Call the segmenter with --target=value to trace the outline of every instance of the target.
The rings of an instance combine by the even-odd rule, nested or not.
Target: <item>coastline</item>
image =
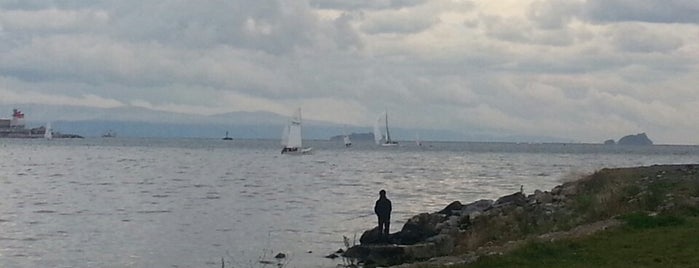
[[[418,214],[406,222],[401,231],[391,234],[391,244],[377,244],[375,240],[375,230],[369,230],[362,235],[361,244],[349,248],[342,256],[369,267],[382,266],[413,267],[440,267],[448,265],[472,263],[484,256],[499,255],[513,251],[532,241],[551,241],[575,237],[585,237],[600,231],[623,225],[618,217],[634,213],[641,213],[645,215],[674,215],[699,209],[699,166],[692,164],[680,165],[660,165],[625,168],[603,169],[577,180],[561,184],[548,191],[537,190],[529,196],[519,192],[501,197],[496,200],[481,200],[464,205],[457,200],[438,212]]]

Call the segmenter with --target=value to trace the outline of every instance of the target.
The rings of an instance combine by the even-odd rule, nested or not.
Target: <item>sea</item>
[[[393,203],[391,232],[398,232],[409,217],[426,212],[436,212],[455,200],[466,204],[482,199],[493,199],[522,190],[528,195],[537,190],[550,190],[555,186],[605,168],[669,164],[699,163],[699,146],[616,146],[592,144],[562,144],[443,142],[402,142],[398,147],[381,147],[368,142],[356,142],[350,149],[335,141],[305,141],[305,145],[314,148],[313,154],[300,156],[281,155],[279,140],[166,139],[152,138],[88,138],[84,139],[0,139],[0,267],[337,267],[347,260],[324,257],[359,241],[361,233],[377,225],[372,206],[383,188]],[[286,258],[273,258],[282,252]]]

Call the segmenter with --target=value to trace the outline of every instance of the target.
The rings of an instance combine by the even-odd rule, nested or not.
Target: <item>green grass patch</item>
[[[629,226],[601,232],[585,238],[551,242],[532,242],[513,252],[502,256],[491,256],[483,257],[476,263],[459,267],[618,267],[690,267],[699,264],[699,237],[699,217],[682,218],[671,216],[660,216],[652,217],[639,214],[630,214],[622,218]]]
[[[633,213],[618,217],[625,222],[628,227],[639,229],[648,228],[654,228],[668,226],[675,226],[680,225],[685,223],[685,219],[677,216],[672,215],[668,215],[650,216],[646,214],[642,213]]]

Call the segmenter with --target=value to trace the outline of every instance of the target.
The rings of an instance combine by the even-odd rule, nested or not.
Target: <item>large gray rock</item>
[[[476,212],[481,212],[485,211],[489,209],[493,206],[494,202],[493,200],[483,199],[482,199],[475,202],[464,205],[460,211],[460,215],[468,215],[472,214]]]
[[[527,204],[526,195],[525,197],[523,193],[519,192],[513,194],[501,197],[493,204],[493,207],[500,207],[513,205],[518,206],[522,206]]]
[[[423,241],[427,238],[438,234],[437,225],[448,218],[443,214],[435,213],[423,213],[413,217],[406,222],[401,231],[395,234],[394,239],[395,242],[406,245],[411,245]]]
[[[367,244],[378,244],[387,241],[382,241],[382,239],[378,226],[370,230],[365,231],[361,236],[360,239],[360,243],[364,245]]]
[[[546,191],[544,191],[536,190],[532,196],[530,196],[530,198],[535,200],[535,202],[539,204],[552,203],[553,201],[553,196],[550,192]]]
[[[459,211],[462,209],[463,205],[458,201],[455,201],[453,202],[447,206],[442,210],[436,213],[444,214],[447,216],[449,216],[454,215],[455,211]]]

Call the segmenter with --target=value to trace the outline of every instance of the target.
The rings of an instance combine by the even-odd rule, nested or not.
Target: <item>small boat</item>
[[[346,134],[343,138],[344,143],[345,147],[351,147],[352,143],[349,136],[347,135]]]
[[[229,133],[227,130],[224,138],[221,139],[224,140],[233,140],[233,138],[231,137],[229,137]]]
[[[49,140],[53,139],[53,132],[51,126],[51,122],[47,123],[45,128],[44,137],[45,139]]]
[[[345,147],[351,147],[352,143],[350,137],[345,130],[343,126],[343,131],[344,137],[343,135],[343,140]]]
[[[289,154],[293,155],[308,154],[312,152],[312,148],[303,148],[302,143],[302,126],[301,109],[297,107],[297,109],[292,116],[290,122],[284,129],[282,137],[282,142],[283,148],[280,154]]]
[[[374,140],[377,145],[386,146],[397,146],[399,142],[391,140],[390,133],[388,126],[388,119],[387,112],[385,112],[378,117],[374,125]],[[386,133],[383,136],[381,125],[385,125],[385,129]]]
[[[111,130],[109,130],[102,135],[103,138],[112,138],[117,136],[116,132],[110,129]]]

